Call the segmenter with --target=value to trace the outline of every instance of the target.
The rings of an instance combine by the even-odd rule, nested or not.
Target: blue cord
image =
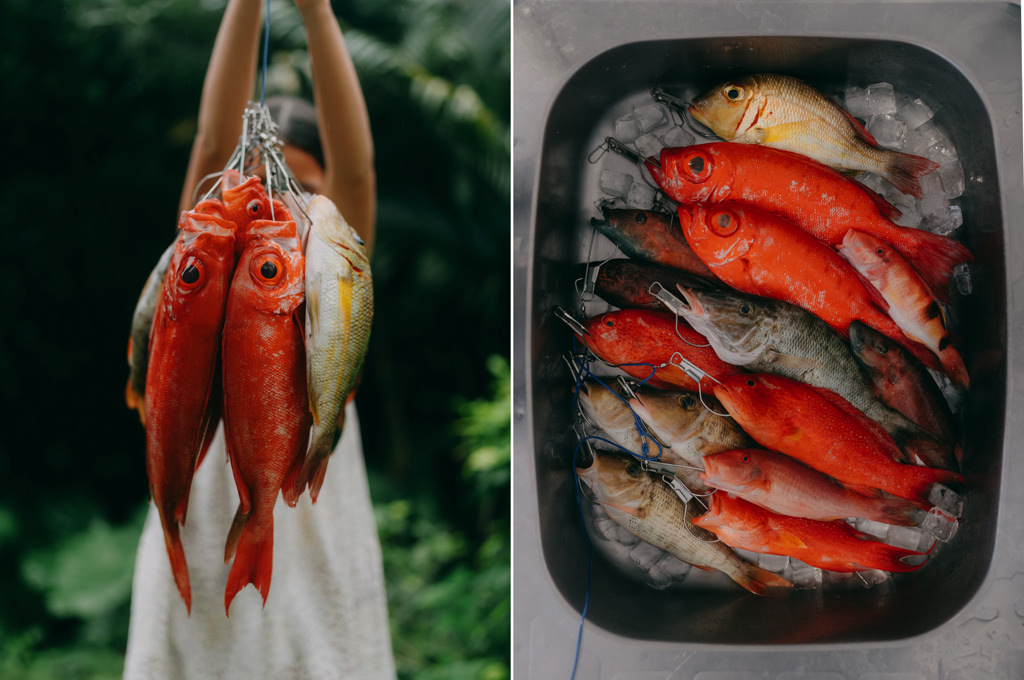
[[[266,84],[268,68],[269,35],[270,29],[270,0],[266,1],[266,15],[264,33],[263,55],[262,66],[261,101],[261,105],[265,105],[266,95]]]
[[[573,666],[569,680],[574,680],[579,662],[584,625],[589,604],[591,589],[591,578],[593,555],[593,545],[587,530],[583,513],[580,492],[580,484],[575,464],[576,457],[580,446],[588,437],[579,441],[574,452],[573,461],[573,474],[576,486],[576,497],[579,516],[583,533],[588,545],[587,574],[584,606],[582,610],[575,649]]]

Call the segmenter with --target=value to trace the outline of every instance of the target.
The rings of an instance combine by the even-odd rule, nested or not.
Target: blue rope
[[[266,15],[264,31],[263,57],[262,62],[261,100],[261,105],[265,105],[266,95],[266,84],[268,68],[269,35],[270,31],[270,0],[266,1]]]
[[[574,451],[573,462],[573,472],[576,488],[576,497],[581,527],[588,546],[587,573],[584,605],[582,610],[575,649],[573,666],[569,680],[574,680],[578,666],[585,620],[589,605],[591,590],[591,582],[593,555],[593,545],[586,527],[582,506],[582,502],[580,494],[580,484],[575,462],[580,446],[588,438],[584,438],[579,441]]]

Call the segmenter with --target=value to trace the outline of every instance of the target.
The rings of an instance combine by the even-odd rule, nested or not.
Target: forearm
[[[242,129],[242,117],[246,104],[253,96],[255,80],[255,66],[258,54],[263,0],[229,0],[214,45],[203,86],[198,117],[197,133],[192,150],[180,201],[180,210],[192,208],[192,196],[197,183],[206,175],[223,169],[238,142]]]
[[[358,78],[336,19],[327,0],[298,0],[297,4],[305,26],[313,76],[315,104],[317,108],[325,163],[325,176],[322,192],[335,202],[348,222],[359,232],[369,248],[373,240],[376,193],[372,137],[367,109]]]

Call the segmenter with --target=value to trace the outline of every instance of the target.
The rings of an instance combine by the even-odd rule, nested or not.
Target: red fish
[[[674,267],[702,277],[712,276],[706,266],[687,244],[675,215],[660,212],[631,209],[612,209],[603,207],[603,220],[591,219],[592,226],[606,236],[630,257]]]
[[[717,380],[743,371],[721,360],[704,337],[692,329],[687,323],[668,312],[631,309],[596,316],[584,322],[588,334],[581,338],[599,358],[653,387],[698,391],[698,383],[675,364],[680,357],[694,364],[706,374],[701,380],[699,389],[707,391],[713,388]]]
[[[869,497],[850,491],[831,478],[787,456],[762,449],[734,449],[703,456],[705,470],[698,475],[706,485],[728,492],[761,507],[783,515],[826,521],[853,517],[869,519],[883,523],[910,526],[919,524],[924,515],[914,504],[904,499]]]
[[[234,261],[234,224],[213,215],[204,215],[189,211],[182,214],[179,235],[155,313],[150,336],[148,370],[145,391],[147,469],[153,501],[159,513],[174,579],[188,610],[191,605],[191,592],[186,560],[178,529],[185,521],[193,472],[205,451],[219,418],[217,382],[221,332]]]
[[[251,223],[258,220],[270,220],[287,221],[293,219],[281,201],[275,200],[272,209],[271,201],[258,175],[243,177],[237,170],[229,169],[224,172],[221,181],[221,191],[222,199],[208,199],[197,204],[195,209],[200,212],[218,215],[235,223],[237,227],[236,238],[236,256],[240,255],[246,244]],[[279,210],[286,211],[279,214]]]
[[[960,447],[957,441],[957,429],[949,405],[935,381],[923,365],[907,353],[898,345],[876,331],[858,322],[850,325],[850,343],[852,351],[862,366],[876,395],[890,408],[902,414],[936,437],[941,442],[951,446],[955,444],[955,458],[960,459]],[[927,466],[955,469],[955,460],[944,459],[923,461]]]
[[[899,327],[877,304],[883,300],[858,277],[852,265],[830,247],[782,218],[754,207],[735,204],[679,205],[678,211],[684,234],[696,253],[719,279],[740,291],[792,303],[805,309],[824,321],[846,340],[850,322],[858,319],[897,341],[937,369],[939,365],[928,350],[906,337]]]
[[[763,447],[788,455],[837,480],[855,491],[871,494],[870,489],[879,489],[901,498],[928,505],[928,494],[934,484],[960,487],[964,479],[955,472],[895,462],[900,453],[894,441],[880,426],[833,392],[813,387],[779,375],[766,374],[726,377],[715,389],[715,395],[746,432]]]
[[[924,564],[923,559],[912,565],[903,560],[910,558],[922,558],[925,554],[885,544],[839,520],[827,522],[786,516],[769,511],[740,499],[721,493],[710,496],[710,507],[707,513],[692,520],[694,524],[715,533],[724,543],[733,547],[760,553],[790,556],[812,566],[832,571],[849,572],[878,569],[890,572],[913,572]]]
[[[688,288],[699,287],[721,287],[710,278],[703,278],[677,268],[641,260],[620,258],[606,261],[602,263],[590,263],[587,267],[598,270],[593,291],[604,300],[619,308],[642,308],[666,312],[666,306],[650,292],[653,284],[657,282],[668,291],[675,294],[677,284]]]
[[[878,290],[889,305],[889,314],[902,331],[910,338],[928,347],[940,361],[943,369],[952,379],[955,384],[965,389],[969,388],[969,375],[960,354],[952,344],[945,325],[940,306],[923,280],[904,258],[889,245],[872,235],[856,230],[849,230],[838,250],[868,282]]]
[[[273,541],[273,510],[280,490],[294,488],[305,452],[311,420],[307,402],[303,337],[304,265],[295,222],[255,221],[251,226],[249,240],[232,280],[223,333],[224,411],[226,443],[240,502],[225,548],[225,562],[234,556],[225,591],[226,612],[236,593],[252,582],[266,602],[271,580]]]
[[[692,203],[733,201],[751,204],[782,216],[832,247],[838,247],[846,233],[853,228],[871,233],[894,247],[913,265],[940,299],[949,301],[948,282],[954,265],[974,259],[968,249],[953,239],[921,230],[901,227],[891,221],[900,214],[892,205],[856,181],[826,166],[795,153],[759,146],[723,142],[663,149],[660,155],[660,166],[651,158],[646,165],[661,188],[673,199],[682,203]]]

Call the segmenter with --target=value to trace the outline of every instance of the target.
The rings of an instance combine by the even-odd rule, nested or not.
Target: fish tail
[[[295,507],[305,487],[305,482],[300,483],[300,475],[303,465],[304,459],[301,457],[297,457],[286,473],[281,486],[282,497],[289,507]]]
[[[187,611],[190,615],[191,607],[191,591],[187,563],[183,546],[180,536],[178,524],[174,522],[164,523],[164,534],[166,547],[174,580],[181,596],[186,605]]]
[[[902,526],[918,526],[925,519],[926,513],[919,505],[909,500],[897,498],[884,498],[877,501],[874,507],[875,511],[872,517],[865,518],[887,524]]]
[[[906,562],[907,558],[923,557],[927,554],[894,546],[865,537],[862,554],[864,558],[862,566],[890,572],[909,572],[918,570],[927,560],[923,559],[912,562]]]
[[[958,469],[954,448],[948,443],[910,422],[908,425],[892,433],[893,440],[901,451],[907,455],[909,459],[901,462],[912,462],[917,461],[929,468],[937,468],[945,470],[954,470]]]
[[[944,302],[950,302],[949,281],[954,267],[959,264],[973,261],[973,255],[964,245],[950,238],[926,231],[914,229],[906,232],[913,235],[914,242],[907,247],[900,245],[897,249],[911,264],[937,298]]]
[[[242,529],[246,522],[248,515],[244,510],[242,505],[240,504],[236,511],[232,524],[229,531],[225,547],[224,563],[228,564],[236,553]]]
[[[229,615],[230,606],[236,594],[249,584],[253,584],[262,596],[264,607],[268,595],[271,581],[273,561],[273,515],[268,516],[265,520],[256,523],[251,514],[240,519],[236,516],[236,520],[240,525],[236,531],[234,523],[231,532],[238,531],[237,545],[232,565],[229,573],[225,591],[225,613]]]
[[[324,480],[327,466],[332,449],[333,438],[320,436],[313,441],[297,476],[297,480],[295,484],[296,496],[308,485],[311,501],[315,503]]]
[[[753,564],[746,563],[744,568],[731,575],[734,581],[750,592],[760,595],[765,595],[770,588],[792,587],[792,583],[775,573],[768,571]]]
[[[884,177],[900,191],[911,195],[918,199],[923,198],[923,192],[918,178],[940,168],[939,164],[929,159],[919,156],[896,151],[891,151],[888,156]]]
[[[928,499],[929,493],[935,484],[943,485],[955,491],[961,491],[964,487],[964,478],[958,473],[953,471],[914,465],[903,466],[902,474],[904,478],[906,495],[899,494],[909,500],[919,500],[931,505]]]

